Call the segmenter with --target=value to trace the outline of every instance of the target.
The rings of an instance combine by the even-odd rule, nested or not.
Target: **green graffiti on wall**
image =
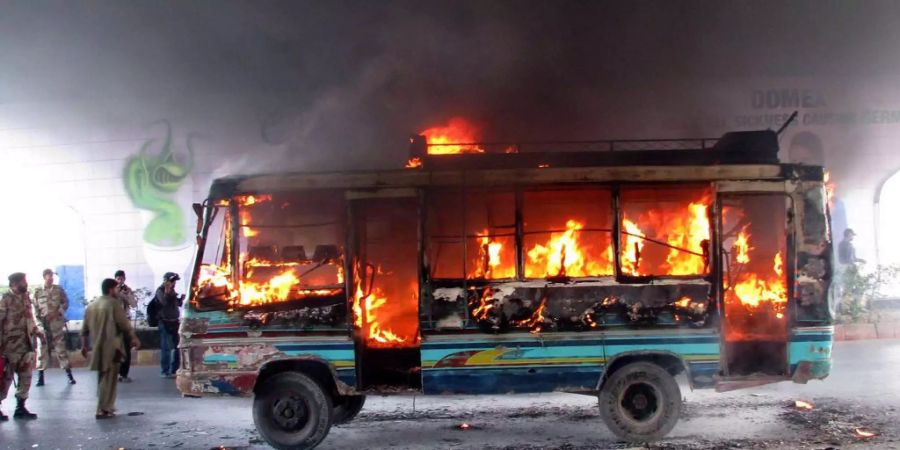
[[[125,188],[135,208],[151,211],[154,215],[144,230],[144,240],[151,244],[161,246],[177,246],[187,241],[185,229],[185,213],[173,198],[191,172],[193,165],[193,151],[190,137],[186,141],[187,153],[187,162],[180,163],[172,147],[172,133],[170,123],[162,121],[166,128],[166,137],[158,154],[151,153],[151,147],[157,143],[157,139],[150,139],[143,144],[138,154],[129,158],[125,164],[124,179]]]

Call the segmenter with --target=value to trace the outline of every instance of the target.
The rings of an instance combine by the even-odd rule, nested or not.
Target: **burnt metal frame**
[[[658,279],[708,280],[712,285],[711,289],[718,291],[719,277],[715,265],[713,252],[718,234],[713,213],[717,200],[717,193],[713,182],[688,182],[594,183],[593,182],[559,185],[550,183],[543,185],[517,185],[498,188],[504,192],[513,191],[515,200],[515,232],[516,277],[512,279],[496,279],[472,280],[467,277],[468,251],[467,239],[474,237],[467,234],[465,221],[468,203],[467,196],[472,189],[468,184],[455,188],[424,189],[423,203],[419,209],[422,234],[420,244],[420,305],[425,297],[424,287],[434,281],[439,280],[443,284],[461,283],[462,291],[467,292],[470,285],[485,286],[493,283],[548,279],[546,278],[525,278],[524,224],[522,213],[524,205],[524,192],[529,189],[536,190],[559,186],[570,188],[590,186],[609,190],[611,198],[612,229],[608,230],[612,235],[612,243],[614,255],[613,267],[614,271],[612,275],[578,277],[574,280],[588,280],[602,278],[613,278],[619,283],[649,283]],[[711,191],[714,203],[708,212],[711,228],[709,271],[705,274],[687,275],[661,275],[633,276],[622,273],[620,256],[621,250],[621,233],[622,210],[620,206],[622,188],[637,187],[658,187],[672,184],[686,186],[703,186]],[[463,220],[460,226],[463,251],[463,278],[452,278],[432,279],[430,271],[425,270],[423,262],[432,236],[428,235],[429,207],[429,196],[436,191],[455,192],[460,194],[462,203],[461,207]],[[644,237],[646,240],[702,257],[701,254]],[[465,325],[469,324],[469,306],[464,309]],[[430,306],[428,312],[429,325],[434,323]],[[710,323],[709,327],[715,327],[716,323]],[[716,311],[722,310],[716,304]],[[465,332],[467,328],[463,328],[460,332]],[[510,236],[507,232],[502,236]],[[438,236],[448,238],[452,236]]]
[[[462,239],[463,247],[463,257],[462,278],[442,278],[448,282],[462,281],[464,289],[468,287],[469,282],[474,281],[486,283],[508,280],[521,281],[546,279],[546,277],[525,278],[524,235],[550,233],[565,230],[542,230],[538,232],[525,232],[523,219],[524,195],[525,190],[538,190],[554,186],[553,184],[530,186],[519,185],[500,188],[504,191],[510,190],[514,193],[515,203],[515,214],[516,276],[511,279],[498,279],[472,280],[467,277],[468,251],[467,240],[479,236],[467,234],[465,220],[468,205],[467,194],[471,188],[465,185],[457,191],[452,188],[447,191],[460,193],[462,205],[462,234],[458,236],[440,235],[436,236],[428,235],[428,230],[424,228],[423,243],[435,238]],[[610,192],[611,204],[612,228],[591,228],[582,231],[594,231],[611,233],[615,261],[612,261],[614,269],[613,275],[605,275],[582,277],[577,279],[614,277],[618,281],[647,281],[657,279],[693,279],[709,277],[713,271],[710,263],[710,273],[687,275],[661,275],[631,276],[622,274],[620,257],[621,249],[621,234],[629,234],[621,231],[622,214],[620,193],[622,188],[639,186],[646,187],[655,187],[673,184],[684,185],[706,185],[710,190],[714,190],[711,182],[690,182],[686,183],[670,182],[653,182],[649,183],[582,183],[564,185],[569,188],[588,186],[605,189]],[[641,236],[646,241],[701,257],[705,255],[687,249],[672,245],[657,239]],[[421,209],[423,223],[428,220],[428,200]],[[489,236],[514,236],[508,232],[500,234],[489,234]],[[428,193],[445,189],[427,189]],[[427,245],[423,244],[422,251],[427,251]],[[425,273],[425,277],[432,279],[430,273]],[[715,231],[711,225],[710,231],[713,235]]]

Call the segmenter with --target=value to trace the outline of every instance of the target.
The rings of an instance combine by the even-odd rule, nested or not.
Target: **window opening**
[[[621,221],[620,226],[620,261],[622,274],[632,276],[701,276],[709,273],[709,260],[710,224],[709,211],[712,197],[708,186],[692,187],[671,186],[648,188],[622,188],[620,196]]]
[[[610,190],[594,188],[580,189],[557,189],[525,192],[523,205],[525,269],[525,277],[530,278],[578,277],[607,276],[613,274],[612,217],[612,196]]]

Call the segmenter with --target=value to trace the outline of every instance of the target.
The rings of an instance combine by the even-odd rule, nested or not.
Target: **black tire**
[[[332,423],[332,401],[330,395],[313,379],[303,374],[295,372],[285,372],[275,375],[266,381],[254,399],[253,408],[253,416],[256,428],[269,445],[280,450],[301,450],[315,448],[329,433]]]
[[[366,397],[363,395],[356,395],[354,396],[341,396],[335,400],[332,416],[332,421],[333,425],[338,425],[346,423],[354,419],[362,409],[365,403]]]
[[[679,386],[673,376],[660,366],[649,362],[634,362],[621,367],[612,374],[603,386],[599,396],[599,402],[601,417],[610,430],[620,439],[631,442],[647,442],[661,439],[670,432],[679,419],[682,404]]]

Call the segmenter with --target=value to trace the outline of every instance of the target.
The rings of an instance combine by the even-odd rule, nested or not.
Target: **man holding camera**
[[[175,284],[181,277],[177,274],[168,271],[163,278],[163,282],[156,291],[155,299],[159,304],[160,359],[161,369],[161,376],[167,378],[174,378],[180,364],[180,358],[178,350],[178,331],[180,323],[180,310],[184,300],[184,295],[180,295],[175,292]]]

